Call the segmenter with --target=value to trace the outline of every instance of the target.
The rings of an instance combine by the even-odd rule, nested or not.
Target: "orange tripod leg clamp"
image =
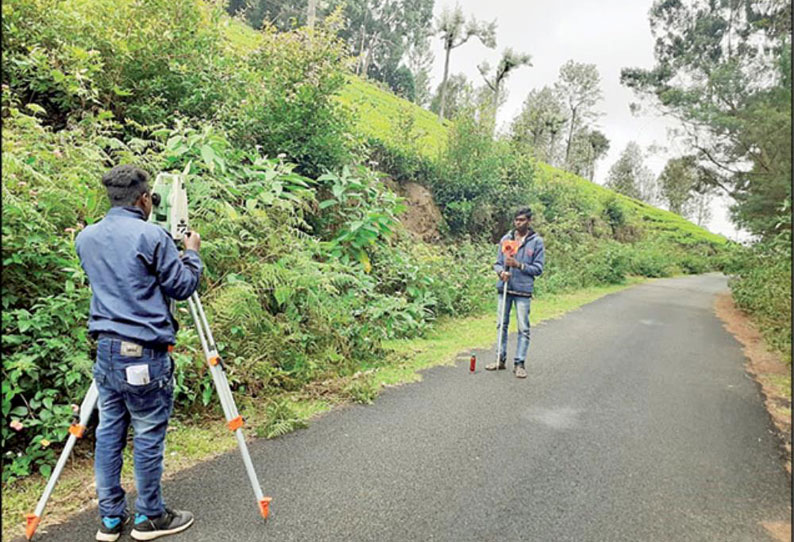
[[[260,500],[258,504],[259,504],[260,512],[263,518],[267,519],[269,512],[269,505],[272,500],[273,499],[269,497],[265,497]]]
[[[242,416],[238,416],[227,423],[227,425],[231,431],[235,431],[241,427],[243,426],[243,420]]]
[[[85,426],[77,424],[72,424],[69,428],[68,432],[73,435],[77,438],[82,438],[86,428]]]
[[[29,541],[33,536],[41,520],[42,519],[34,514],[27,514],[26,519],[26,537]]]

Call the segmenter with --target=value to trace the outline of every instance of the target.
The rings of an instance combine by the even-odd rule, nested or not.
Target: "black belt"
[[[101,332],[96,335],[97,340],[108,339],[133,343],[158,352],[167,352],[171,345],[163,343],[152,343],[126,337],[114,333],[106,332]]]

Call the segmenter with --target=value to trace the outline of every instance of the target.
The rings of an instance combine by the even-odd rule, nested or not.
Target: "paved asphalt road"
[[[257,440],[249,447],[266,494],[273,497],[271,518],[266,525],[259,518],[238,451],[177,474],[163,489],[170,506],[190,508],[198,519],[187,532],[167,539],[175,542],[322,541],[596,541],[769,541],[760,523],[790,518],[790,487],[758,386],[744,373],[741,347],[723,328],[712,309],[715,294],[727,286],[723,276],[708,275],[656,281],[613,294],[567,315],[534,327],[526,381],[515,379],[509,370],[495,374],[481,370],[493,352],[478,351],[478,371],[470,376],[467,362],[426,371],[422,382],[386,390],[373,405],[343,407],[321,417],[307,429],[271,441]],[[89,511],[37,538],[42,542],[92,540],[96,527],[95,511]]]

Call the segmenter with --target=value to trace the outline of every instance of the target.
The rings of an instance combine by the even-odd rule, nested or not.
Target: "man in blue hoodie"
[[[515,303],[518,326],[518,342],[514,362],[514,375],[519,378],[526,378],[525,362],[530,341],[530,303],[534,286],[534,279],[542,274],[545,258],[545,251],[542,238],[530,227],[532,216],[530,208],[526,207],[518,210],[514,216],[514,229],[500,239],[497,260],[493,268],[499,278],[497,289],[499,296],[499,308],[500,320],[497,325],[504,321],[504,325],[500,326],[501,338],[501,347],[497,361],[486,366],[486,370],[504,370],[506,366],[508,328],[511,306]],[[515,255],[505,257],[502,251],[502,242],[508,240],[518,241],[518,249]],[[506,302],[502,305],[503,293],[507,286]]]
[[[152,209],[152,197],[146,172],[129,164],[110,169],[102,178],[112,207],[103,219],[80,233],[75,242],[77,252],[92,289],[88,329],[98,341],[93,375],[99,392],[99,424],[96,430],[95,471],[101,521],[95,540],[110,542],[117,540],[130,519],[120,478],[123,452],[130,424],[134,428],[133,453],[137,492],[135,521],[131,536],[137,540],[150,540],[183,531],[193,523],[192,513],[165,508],[161,490],[165,436],[173,405],[173,363],[169,355],[178,326],[169,308],[169,299],[186,300],[198,287],[203,265],[199,257],[200,237],[193,231],[186,236],[184,256],[180,256],[173,240],[166,230],[147,221]]]

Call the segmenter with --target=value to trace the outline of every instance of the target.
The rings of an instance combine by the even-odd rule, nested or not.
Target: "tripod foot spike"
[[[260,513],[265,520],[267,520],[269,512],[269,505],[273,498],[267,497],[263,497],[259,502]]]
[[[26,514],[26,536],[27,540],[31,540],[42,518],[34,514]]]

